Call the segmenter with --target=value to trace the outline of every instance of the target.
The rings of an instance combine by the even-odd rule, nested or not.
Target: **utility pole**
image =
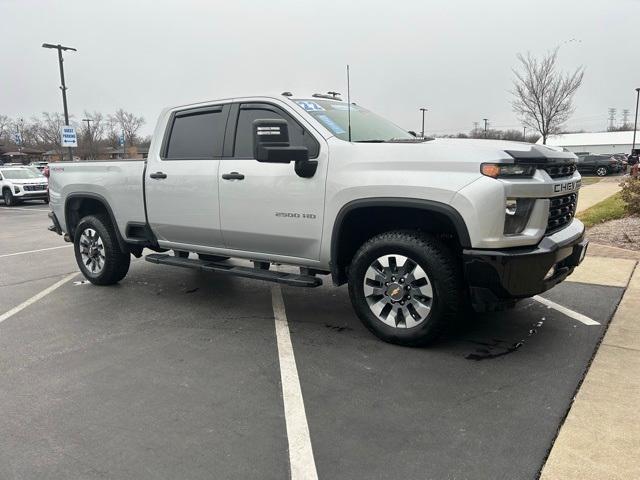
[[[68,112],[66,92],[67,88],[65,83],[63,61],[62,51],[66,51],[69,50],[73,51],[77,51],[76,48],[63,46],[59,44],[56,45],[44,43],[42,46],[43,48],[54,49],[58,50],[58,57],[60,74],[61,82],[61,87],[62,92],[63,104],[65,123],[66,126],[69,126],[69,117]],[[68,150],[69,154],[69,160],[73,162],[73,156],[72,149],[70,146]]]
[[[616,109],[614,108],[610,108],[608,109],[609,117],[608,116],[609,124],[609,131],[613,131],[615,123],[616,113]]]
[[[422,124],[421,137],[424,138],[425,136],[425,113],[429,110],[425,108],[421,108],[419,109],[422,113]]]
[[[487,136],[487,133],[488,119],[486,118],[483,119],[484,123],[484,138],[488,137]]]
[[[640,99],[640,88],[636,88],[637,96],[636,106],[635,117],[634,128],[633,141],[631,154],[634,155],[636,136],[637,127],[638,115],[638,107]]]
[[[523,126],[523,141],[527,142],[526,141],[526,126]]]
[[[94,121],[91,119],[86,118],[81,121],[88,123],[87,124],[87,128],[89,140],[89,157],[91,157],[93,153],[93,139],[91,133],[90,126],[90,122]]]
[[[629,124],[629,116],[630,112],[629,109],[623,109],[622,113],[623,117],[623,127],[626,128]]]

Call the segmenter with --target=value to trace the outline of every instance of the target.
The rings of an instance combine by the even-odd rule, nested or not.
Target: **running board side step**
[[[230,264],[199,260],[186,258],[182,258],[167,254],[150,254],[145,256],[145,260],[152,263],[196,269],[197,270],[221,273],[273,282],[291,286],[304,287],[317,287],[322,285],[322,280],[317,277],[309,275],[304,275],[239,266]]]

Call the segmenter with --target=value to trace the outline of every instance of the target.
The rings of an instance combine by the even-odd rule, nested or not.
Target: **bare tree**
[[[542,137],[544,145],[550,134],[558,133],[563,125],[569,118],[573,112],[573,97],[582,82],[584,74],[584,67],[579,67],[572,73],[559,72],[557,65],[558,47],[538,60],[529,53],[525,55],[518,54],[521,70],[513,69],[515,75],[512,106],[514,111],[521,117],[522,123],[538,131]]]
[[[84,111],[83,120],[80,128],[79,137],[81,141],[79,144],[80,155],[85,158],[97,158],[100,144],[104,136],[106,127],[103,114],[99,112],[95,111],[92,113]],[[87,124],[86,119],[90,120]]]
[[[8,143],[9,137],[9,129],[12,124],[11,118],[6,115],[0,114],[0,143]]]
[[[34,142],[40,146],[46,148],[53,148],[60,147],[61,143],[60,133],[61,129],[65,124],[64,117],[61,113],[57,112],[52,113],[48,112],[43,112],[40,118],[33,118],[31,127],[33,128]],[[70,120],[72,124],[74,123]]]
[[[119,136],[120,132],[124,132],[126,145],[136,145],[138,142],[138,133],[141,127],[146,123],[144,117],[138,117],[134,114],[120,109],[115,112],[115,115],[109,115],[108,119],[110,126],[110,130],[109,134],[110,138]]]

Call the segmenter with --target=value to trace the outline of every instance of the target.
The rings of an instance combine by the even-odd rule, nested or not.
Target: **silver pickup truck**
[[[418,138],[360,106],[319,95],[298,98],[285,94],[217,100],[165,109],[159,117],[147,160],[61,162],[50,165],[51,229],[74,244],[78,266],[89,281],[97,285],[115,284],[126,276],[131,254],[139,258],[145,248],[157,252],[146,255],[149,262],[254,278],[295,286],[315,287],[322,284],[321,275],[330,275],[335,285],[347,283],[354,310],[369,329],[385,341],[417,346],[431,341],[462,312],[503,307],[546,290],[565,279],[582,260],[587,246],[582,223],[574,217],[580,180],[573,154],[524,143]],[[299,274],[270,268],[273,263],[299,267]],[[228,258],[251,260],[243,263]]]

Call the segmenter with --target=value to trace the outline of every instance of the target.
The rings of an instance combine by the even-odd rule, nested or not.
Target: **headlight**
[[[521,233],[527,225],[529,218],[535,202],[535,199],[531,198],[508,198],[505,203],[505,212],[504,235],[512,235]]]
[[[534,165],[511,164],[491,163],[483,163],[481,166],[481,173],[487,176],[494,178],[529,178],[534,175],[536,168]]]
[[[16,185],[14,185],[14,193],[16,194],[20,193],[20,187]]]

